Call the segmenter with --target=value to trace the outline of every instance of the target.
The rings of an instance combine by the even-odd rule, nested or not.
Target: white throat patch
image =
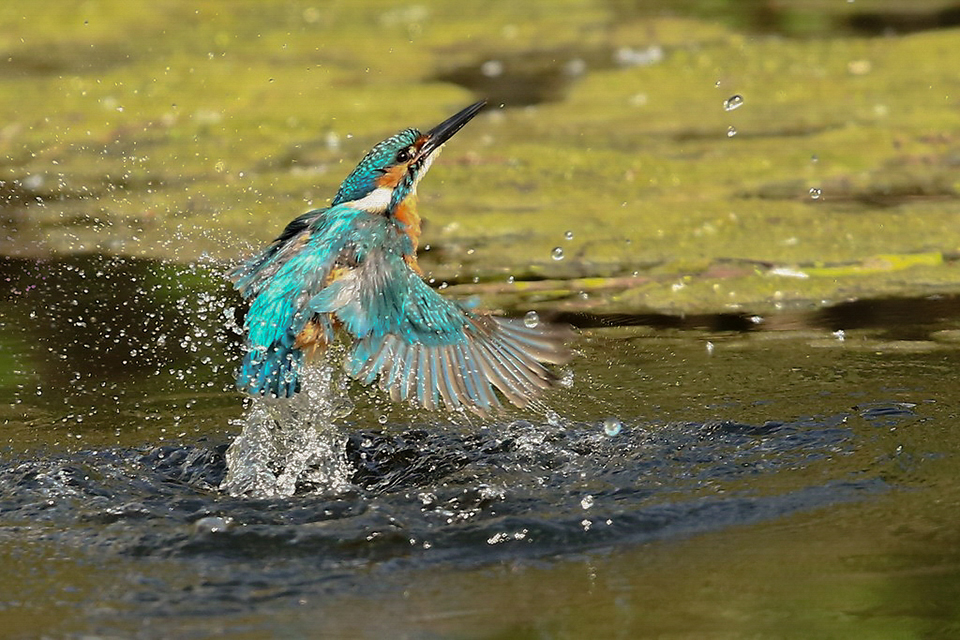
[[[387,209],[391,200],[393,189],[386,187],[379,187],[362,198],[344,203],[354,208],[376,214],[383,214]]]
[[[424,163],[419,172],[411,188],[411,195],[415,195],[416,193],[419,182],[426,174],[429,170],[432,164],[440,154],[444,145],[441,145],[434,150],[424,161]]]

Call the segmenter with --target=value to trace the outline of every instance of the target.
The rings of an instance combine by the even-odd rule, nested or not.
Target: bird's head
[[[379,214],[390,215],[410,196],[415,195],[418,183],[427,172],[444,144],[485,106],[485,100],[471,105],[424,133],[414,129],[406,129],[375,145],[342,184],[333,201],[334,206],[347,203],[356,208]]]

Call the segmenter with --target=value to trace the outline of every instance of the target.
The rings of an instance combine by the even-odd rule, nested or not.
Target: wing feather
[[[403,261],[399,254],[373,249],[357,267],[335,288],[329,287],[307,305],[313,312],[333,313],[357,342],[346,369],[366,384],[379,376],[381,385],[393,398],[408,399],[427,409],[434,409],[441,403],[450,410],[464,407],[481,415],[501,406],[493,389],[498,389],[511,404],[523,407],[557,383],[557,376],[544,365],[565,363],[570,355],[563,343],[573,335],[569,329],[543,323],[533,328],[525,326],[522,321],[475,314],[444,298],[428,286]],[[391,349],[394,342],[404,346]]]
[[[328,279],[334,266],[354,237],[349,233],[359,217],[367,214],[343,205],[327,210],[311,212],[291,222],[280,236],[262,252],[234,269],[228,276],[243,296],[252,300],[244,322],[247,335],[246,354],[237,379],[237,388],[255,395],[291,396],[299,390],[304,354],[301,347],[310,346],[297,341],[309,322],[317,323],[313,335],[321,339],[329,339],[334,333],[329,319],[310,310],[310,302],[329,287]]]

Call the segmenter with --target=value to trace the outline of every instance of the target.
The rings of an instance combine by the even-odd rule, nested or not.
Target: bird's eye
[[[401,163],[409,161],[412,157],[409,148],[404,148],[399,151],[396,156],[396,162]]]

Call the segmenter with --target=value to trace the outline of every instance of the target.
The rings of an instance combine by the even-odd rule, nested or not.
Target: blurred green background
[[[684,311],[817,305],[862,296],[910,295],[957,290],[960,57],[956,30],[960,9],[944,2],[754,0],[722,1],[567,0],[554,2],[214,2],[90,0],[81,2],[6,2],[0,8],[0,254],[18,257],[93,251],[191,262],[203,256],[233,262],[274,236],[294,215],[325,203],[368,146],[403,127],[428,127],[479,96],[492,100],[487,113],[458,135],[421,189],[426,267],[433,278],[503,305],[533,288],[549,306],[571,309]]]

